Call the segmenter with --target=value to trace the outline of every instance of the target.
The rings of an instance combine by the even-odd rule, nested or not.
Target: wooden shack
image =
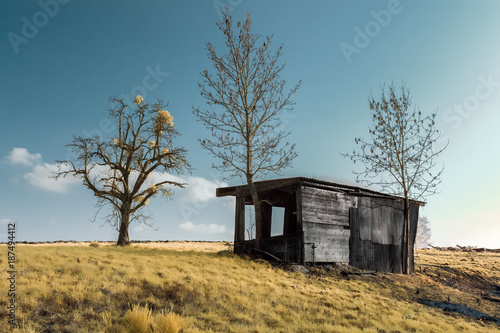
[[[261,223],[262,235],[259,248],[283,260],[302,264],[317,263],[326,263],[349,264],[361,269],[399,273],[405,272],[406,241],[404,222],[404,199],[398,197],[362,188],[302,177],[289,178],[254,182],[261,201],[262,220],[255,223]],[[249,228],[250,222],[245,220],[245,211],[253,205],[250,193],[246,185],[217,188],[216,193],[218,197],[229,196],[236,196],[234,249],[236,253],[248,252],[255,247],[255,239],[250,239],[245,231]],[[418,220],[418,211],[423,202],[411,201],[410,208],[410,271],[414,270],[413,266],[414,260],[413,251]]]

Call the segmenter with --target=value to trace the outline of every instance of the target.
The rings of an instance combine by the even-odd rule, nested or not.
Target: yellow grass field
[[[417,253],[417,274],[408,276],[389,274],[365,275],[342,274],[343,268],[329,269],[311,267],[308,273],[295,272],[288,267],[275,267],[264,261],[217,252],[229,248],[225,243],[181,242],[135,244],[123,248],[109,244],[78,243],[74,244],[16,245],[17,269],[16,294],[18,310],[16,314],[20,327],[16,332],[289,332],[500,332],[500,325],[484,320],[480,320],[420,304],[419,299],[461,304],[500,319],[500,305],[492,288],[500,285],[500,253],[471,253],[422,250]],[[7,246],[3,245],[0,260],[0,329],[8,331],[8,299]]]

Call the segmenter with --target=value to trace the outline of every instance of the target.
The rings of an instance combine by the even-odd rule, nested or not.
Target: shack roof
[[[255,186],[258,191],[265,191],[290,187],[303,186],[314,187],[353,195],[388,198],[398,200],[405,199],[401,197],[384,193],[360,187],[342,184],[321,180],[305,177],[294,177],[290,178],[286,178],[258,181],[254,182]],[[216,190],[216,197],[232,196],[236,196],[237,192],[245,195],[250,193],[246,185],[240,185],[238,186],[234,186],[218,188]],[[425,202],[416,200],[410,200],[421,205],[425,205]]]

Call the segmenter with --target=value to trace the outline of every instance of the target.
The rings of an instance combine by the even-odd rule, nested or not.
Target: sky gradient
[[[90,222],[96,212],[94,195],[73,178],[57,183],[48,177],[55,161],[69,157],[65,144],[71,143],[72,135],[113,137],[113,126],[106,120],[111,97],[128,98],[140,93],[148,101],[158,98],[167,101],[177,129],[182,134],[176,142],[188,149],[188,158],[195,169],[191,175],[178,175],[190,185],[186,190],[177,190],[172,200],[154,199],[149,206],[156,219],[157,232],[145,226],[131,225],[130,238],[146,240],[233,240],[234,204],[229,198],[215,198],[215,187],[223,185],[239,185],[241,179],[228,179],[211,168],[212,158],[196,141],[208,133],[192,114],[192,107],[205,105],[197,86],[203,69],[212,70],[205,44],[211,41],[219,53],[224,52],[223,36],[216,26],[221,8],[228,4],[235,21],[242,20],[248,11],[253,17],[253,31],[263,35],[274,35],[274,48],[283,43],[286,66],[282,77],[292,86],[300,80],[304,82],[295,96],[295,108],[281,117],[299,154],[291,168],[283,170],[282,177],[305,176],[354,185],[353,164],[338,153],[353,150],[355,137],[367,137],[371,119],[367,98],[370,93],[378,96],[382,84],[406,82],[414,103],[425,115],[438,110],[437,125],[450,144],[438,160],[445,168],[439,194],[429,197],[421,213],[430,219],[433,245],[469,245],[500,248],[499,178],[500,111],[500,26],[498,1],[259,1],[239,0],[193,1],[112,1],[42,0],[38,1],[9,1],[0,15],[0,112],[2,116],[0,136],[0,241],[6,241],[7,222],[18,222],[17,240],[33,241],[56,240],[116,240],[117,232],[97,218],[95,223]],[[267,179],[281,177],[270,174]]]

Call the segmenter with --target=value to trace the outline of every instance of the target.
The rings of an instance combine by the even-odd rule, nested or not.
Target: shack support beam
[[[238,242],[246,240],[245,239],[245,198],[243,197],[238,197],[236,198],[235,221],[235,238],[234,240],[235,244]]]

